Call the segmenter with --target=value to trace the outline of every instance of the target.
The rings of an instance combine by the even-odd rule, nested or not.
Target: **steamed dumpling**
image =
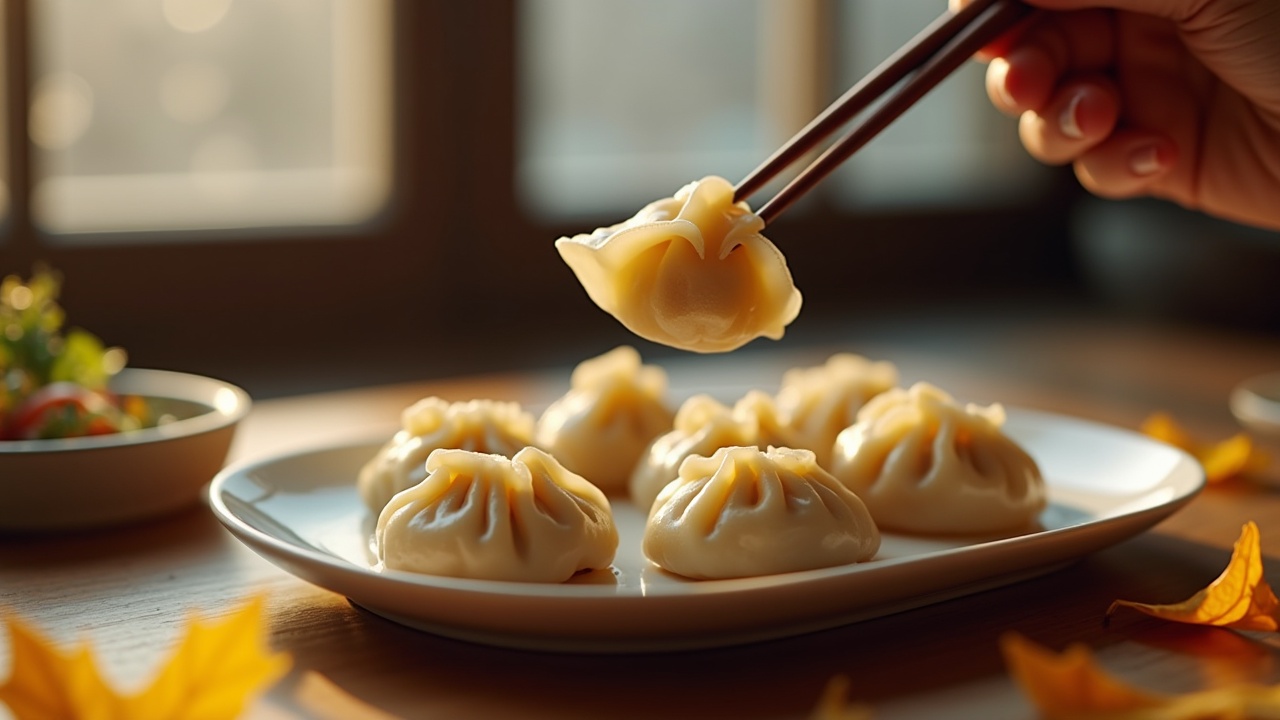
[[[557,239],[556,247],[594,302],[637,335],[652,341],[694,352],[728,352],[760,336],[778,339],[799,313],[801,300],[781,252],[761,232],[765,223],[743,203],[733,203],[733,186],[723,178],[710,176],[682,187],[674,197],[655,201],[624,222],[585,234]]]
[[[751,429],[754,433],[749,444],[763,450],[769,447],[803,448],[808,449],[802,442],[801,437],[785,422],[773,397],[761,390],[751,390],[736,402],[731,411],[733,415],[743,427]]]
[[[838,434],[830,470],[863,500],[882,529],[922,533],[983,533],[1021,528],[1032,522],[1047,504],[1045,484],[1034,459],[1000,430],[1006,416],[1000,404],[984,408],[973,405],[959,406],[948,394],[927,383],[919,383],[906,390],[895,388],[874,398],[859,412],[856,423]]]
[[[606,568],[613,560],[619,540],[608,500],[597,487],[567,470],[549,454],[530,446],[515,453],[514,457],[444,449],[433,451],[425,463],[428,475],[420,484],[395,496],[379,516],[376,532],[378,558],[385,568],[454,577],[529,582],[563,582],[582,570]]]
[[[785,372],[776,399],[778,411],[799,439],[799,446],[813,450],[820,465],[829,468],[834,440],[841,431],[855,422],[857,413],[871,398],[896,386],[899,378],[897,368],[887,361],[873,362],[859,355],[848,353],[839,353],[831,356],[822,366],[791,369]]]
[[[655,439],[636,465],[627,485],[631,500],[636,507],[647,511],[664,486],[676,479],[683,460],[692,455],[709,456],[722,447],[740,445],[754,445],[758,433],[750,420],[735,416],[731,409],[707,395],[694,395],[684,402],[676,413],[673,429]]]
[[[547,408],[538,421],[535,436],[536,445],[552,453],[566,468],[584,477],[609,494],[624,493],[633,468],[654,438],[672,428],[673,413],[664,400],[667,383],[666,373],[660,367],[643,365],[637,350],[623,345],[601,356],[581,362],[571,374],[571,390]]]
[[[425,460],[437,448],[459,449],[510,456],[533,443],[534,418],[517,404],[485,400],[450,403],[438,397],[429,397],[419,401],[402,412],[401,421],[402,429],[361,469],[357,483],[360,495],[371,511],[378,513],[395,494],[417,484],[426,477]]]
[[[811,451],[773,448],[763,452],[754,447],[730,447],[720,449],[710,457],[692,456],[681,465],[678,479],[666,486],[655,501],[644,531],[643,552],[651,561],[670,572],[696,579],[747,577],[850,564],[871,559],[879,549],[881,535],[862,501],[817,464]]]

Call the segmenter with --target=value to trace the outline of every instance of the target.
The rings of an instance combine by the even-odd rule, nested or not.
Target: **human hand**
[[[1026,0],[1031,4],[1048,10],[984,50],[979,57],[990,61],[985,84],[992,102],[1004,112],[1020,117],[1019,137],[1030,154],[1048,164],[1072,163],[1079,181],[1094,194],[1110,198],[1153,195],[1235,221],[1280,229],[1280,3],[1275,0]],[[954,8],[969,0],[950,0]]]

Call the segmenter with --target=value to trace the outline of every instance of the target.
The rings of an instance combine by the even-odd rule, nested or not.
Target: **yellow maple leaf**
[[[1167,413],[1153,413],[1140,425],[1140,430],[1148,436],[1182,449],[1197,459],[1204,468],[1207,482],[1216,483],[1249,472],[1261,469],[1268,461],[1265,454],[1257,449],[1247,434],[1239,433],[1221,442],[1209,444],[1198,442],[1188,433]]]
[[[1109,616],[1117,607],[1128,607],[1159,618],[1184,623],[1219,626],[1247,630],[1275,631],[1280,628],[1280,603],[1271,587],[1264,579],[1259,529],[1254,522],[1246,522],[1234,547],[1231,558],[1224,572],[1208,586],[1183,602],[1171,604],[1148,604],[1122,600],[1115,601],[1106,612]]]
[[[1089,649],[1082,645],[1072,646],[1061,654],[1056,654],[1013,632],[1001,638],[1002,651],[1011,673],[1043,717],[1053,720],[1202,720],[1209,718],[1249,718],[1280,717],[1280,686],[1238,685],[1170,696],[1150,693],[1131,687],[1098,667]]]
[[[4,618],[13,644],[11,675],[0,688],[0,701],[7,705],[18,720],[181,720],[185,719],[230,720],[238,716],[252,697],[284,674],[291,663],[286,655],[271,653],[265,646],[262,598],[256,598],[220,622],[209,623],[193,615],[177,650],[146,689],[136,695],[120,695],[105,682],[95,664],[90,649],[84,645],[69,653],[58,650],[51,641],[13,616]]]
[[[3,618],[11,639],[12,676],[0,687],[0,699],[18,720],[44,720],[52,718],[73,718],[77,720],[106,720],[122,717],[120,700],[101,678],[88,647],[83,645],[70,652],[59,651],[44,636],[15,617],[7,615]]]

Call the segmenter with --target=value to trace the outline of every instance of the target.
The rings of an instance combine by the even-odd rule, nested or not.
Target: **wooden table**
[[[872,704],[876,718],[1026,718],[1035,714],[1006,673],[996,644],[1000,634],[1012,629],[1054,649],[1085,642],[1107,667],[1131,682],[1158,691],[1181,692],[1240,681],[1280,682],[1280,638],[1172,625],[1126,613],[1104,628],[1103,613],[1114,598],[1172,602],[1189,596],[1222,571],[1243,522],[1253,519],[1261,526],[1264,553],[1280,555],[1280,475],[1275,462],[1257,478],[1209,489],[1184,510],[1147,533],[1041,578],[830,631],[749,646],[673,654],[606,656],[541,654],[470,645],[409,630],[352,607],[345,599],[281,572],[233,539],[203,507],[147,524],[110,531],[52,537],[0,538],[0,603],[67,644],[86,637],[95,643],[103,671],[118,687],[138,687],[168,652],[190,608],[215,616],[257,591],[268,592],[272,642],[294,657],[295,671],[253,708],[252,717],[314,717],[295,700],[298,673],[315,670],[352,695],[394,716],[418,718],[546,718],[579,717],[799,718],[808,716],[828,679],[842,673],[851,680],[851,698]],[[825,345],[789,345],[667,364],[677,388],[747,383],[771,389],[786,366],[817,363],[834,350],[849,350],[897,363],[905,381],[929,380],[968,400],[1031,407],[1134,427],[1152,410],[1167,409],[1203,438],[1223,438],[1237,431],[1225,404],[1232,385],[1251,374],[1280,369],[1280,339],[1219,332],[1159,329],[1092,318],[1056,317],[959,322],[946,318],[882,332],[832,327]],[[566,388],[568,368],[552,373],[427,382],[261,401],[243,426],[232,454],[241,460],[328,442],[372,428],[393,426],[401,408],[427,393],[458,399],[485,396],[543,403]],[[1269,559],[1266,572],[1280,580],[1280,565]],[[7,646],[0,648],[0,674],[8,665]]]

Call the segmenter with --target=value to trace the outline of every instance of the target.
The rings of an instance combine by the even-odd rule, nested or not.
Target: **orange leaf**
[[[1280,716],[1280,686],[1239,685],[1172,696],[1152,694],[1129,686],[1099,668],[1087,647],[1077,644],[1058,655],[1018,635],[1011,633],[1001,638],[1002,649],[1011,673],[1043,716],[1052,720],[1084,719],[1097,720],[1205,720],[1209,718],[1259,718]]]
[[[1070,717],[1087,713],[1116,712],[1155,707],[1164,702],[1164,698],[1134,689],[1111,677],[1096,666],[1088,649],[1081,645],[1072,646],[1059,656],[1018,635],[1010,633],[1001,638],[1001,648],[1013,676],[1040,711],[1050,718]]]
[[[3,619],[9,631],[12,645],[12,670],[9,678],[0,688],[0,702],[6,704],[17,720],[44,720],[50,718],[65,718],[69,720],[107,720],[124,717],[118,699],[102,678],[87,647],[82,646],[70,653],[59,651],[50,640],[15,617],[7,616]]]
[[[95,666],[89,647],[83,646],[71,653],[60,652],[50,641],[15,618],[5,618],[13,642],[11,676],[0,688],[0,701],[7,705],[18,720],[183,720],[191,717],[206,720],[229,720],[240,715],[249,700],[288,670],[288,656],[270,653],[264,645],[263,602],[259,597],[219,623],[207,623],[193,616],[183,641],[148,689],[134,696],[121,696],[105,683]]]
[[[1264,467],[1268,461],[1264,453],[1257,449],[1248,435],[1241,433],[1218,443],[1206,444],[1198,442],[1166,413],[1153,413],[1142,424],[1139,430],[1148,436],[1179,448],[1192,455],[1203,465],[1208,483],[1216,483]]]
[[[259,596],[220,622],[209,623],[194,615],[190,619],[187,632],[175,653],[148,688],[128,701],[129,719],[179,720],[185,718],[234,718],[239,716],[249,700],[282,676],[291,663],[286,655],[271,653],[266,646],[264,627],[264,600]]]
[[[1243,526],[1240,538],[1236,541],[1231,559],[1223,573],[1207,587],[1184,602],[1164,605],[1147,604],[1121,600],[1114,602],[1108,610],[1108,615],[1118,607],[1130,607],[1152,616],[1183,623],[1219,626],[1248,630],[1276,631],[1280,626],[1280,603],[1269,584],[1264,580],[1259,531],[1255,523],[1249,522]]]

